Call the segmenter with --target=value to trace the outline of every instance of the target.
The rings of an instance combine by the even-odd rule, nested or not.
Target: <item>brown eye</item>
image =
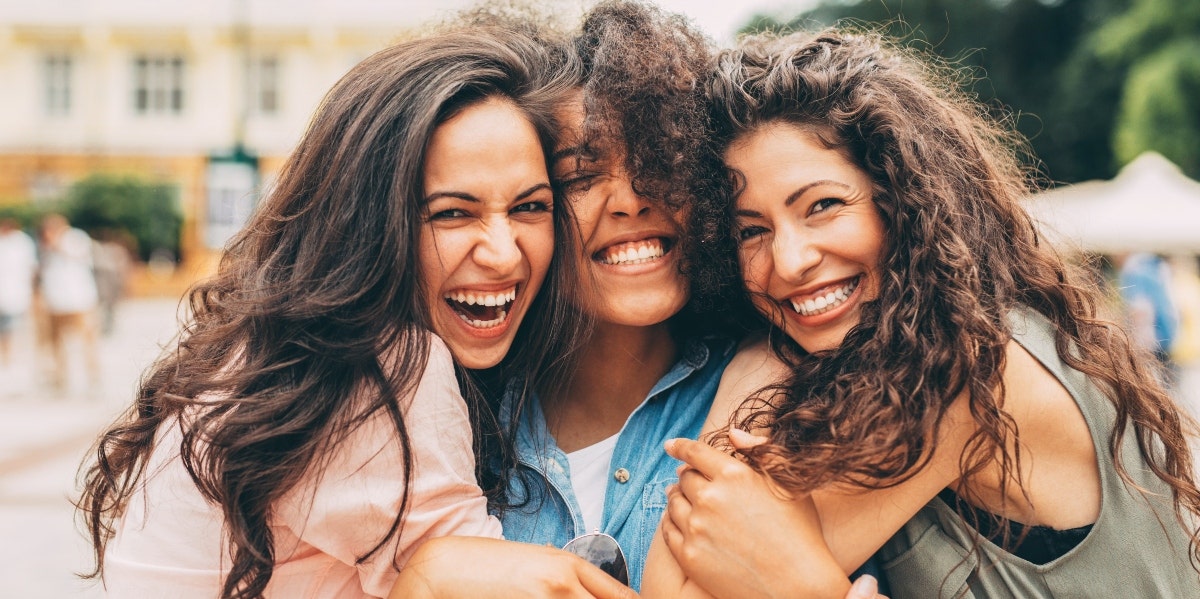
[[[813,203],[810,209],[810,214],[816,214],[827,210],[839,204],[843,204],[842,200],[834,198],[823,198]]]
[[[759,226],[745,226],[738,229],[736,233],[736,236],[739,243],[745,242],[762,235],[768,232],[766,228]]]
[[[552,210],[552,206],[549,202],[541,201],[529,201],[521,204],[513,208],[510,212],[519,213],[530,213],[549,212]]]

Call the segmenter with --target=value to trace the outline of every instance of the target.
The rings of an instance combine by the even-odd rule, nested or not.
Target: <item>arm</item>
[[[355,571],[343,575],[355,576],[364,594],[379,597],[387,595],[401,569],[423,542],[438,536],[458,535],[500,538],[500,522],[487,514],[486,501],[475,480],[470,425],[466,406],[460,396],[449,351],[441,341],[433,337],[426,368],[413,395],[398,399],[409,434],[409,449],[413,467],[411,480],[404,480],[404,457],[391,418],[384,412],[376,413],[334,447],[321,472],[307,476],[279,502],[275,516],[303,551],[317,551]],[[407,488],[408,501],[400,532],[360,563],[359,558],[371,551],[389,533]],[[277,546],[290,546],[281,540]]]
[[[705,589],[720,597],[876,597],[874,580],[865,576],[852,586],[819,535],[821,528],[810,498],[784,499],[768,482],[735,459],[700,443],[688,442],[704,448],[715,472],[731,465],[742,468],[727,472],[734,477],[729,504],[705,504],[716,518],[730,517],[727,521],[712,520],[729,535],[722,536],[720,548],[699,541],[684,545],[684,536],[669,516],[665,517],[649,551],[642,591],[646,597],[710,597]],[[724,428],[744,399],[788,374],[787,367],[776,359],[764,340],[744,347],[726,369],[704,429],[705,433]],[[678,487],[669,491],[669,505],[676,511],[690,508]],[[681,472],[684,481],[697,474],[694,469]],[[774,548],[795,548],[795,555]],[[797,576],[780,575],[795,572]]]
[[[591,564],[572,554],[550,547],[492,539],[464,537],[440,537],[424,543],[413,555],[392,588],[389,599],[441,599],[491,597],[634,599],[637,594]]]

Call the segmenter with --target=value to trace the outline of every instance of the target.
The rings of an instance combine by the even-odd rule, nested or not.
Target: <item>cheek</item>
[[[580,238],[585,245],[595,232],[599,223],[603,206],[603,197],[596,187],[589,191],[588,193],[574,195],[570,200],[571,212],[573,221]]]
[[[525,225],[518,239],[519,244],[525,259],[529,263],[531,271],[531,277],[540,280],[545,276],[554,254],[554,232],[553,221],[547,218],[545,223]]]
[[[771,266],[769,256],[760,249],[746,249],[739,250],[739,261],[744,284],[751,292],[763,292],[767,289]]]
[[[464,242],[463,236],[453,231],[440,231],[427,227],[420,236],[418,260],[422,281],[431,294],[437,294],[445,282],[464,260],[468,251],[468,243]]]

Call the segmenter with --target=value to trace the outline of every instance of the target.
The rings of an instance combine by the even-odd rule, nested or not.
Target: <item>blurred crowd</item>
[[[1180,368],[1200,365],[1200,262],[1196,256],[1178,256],[1166,257],[1151,253],[1131,253],[1117,258],[1117,282],[1130,333],[1136,343],[1154,354],[1163,367],[1163,372],[1168,386],[1177,386]]]
[[[0,381],[12,380],[11,370],[27,363],[15,360],[14,334],[23,327],[31,327],[34,334],[38,383],[54,391],[63,392],[73,372],[83,370],[90,385],[99,381],[97,339],[113,331],[115,307],[123,294],[132,261],[130,249],[115,236],[92,236],[70,224],[61,214],[50,214],[43,218],[33,235],[23,231],[13,219],[0,219]]]

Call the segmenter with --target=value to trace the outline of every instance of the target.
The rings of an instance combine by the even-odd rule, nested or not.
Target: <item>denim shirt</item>
[[[619,433],[609,469],[614,474],[606,488],[601,531],[614,537],[621,545],[628,564],[631,588],[640,589],[647,551],[666,506],[665,487],[677,481],[676,469],[680,462],[667,455],[662,446],[666,440],[679,437],[696,438],[708,414],[723,372],[735,353],[733,341],[721,338],[704,338],[685,343],[681,358],[654,386],[646,399],[630,416]],[[539,401],[528,401],[518,425],[516,442],[518,464],[508,483],[509,502],[515,504],[501,515],[505,539],[561,547],[575,537],[588,533],[571,483],[568,460],[548,430]],[[511,426],[512,386],[504,398],[500,410],[505,426]]]

